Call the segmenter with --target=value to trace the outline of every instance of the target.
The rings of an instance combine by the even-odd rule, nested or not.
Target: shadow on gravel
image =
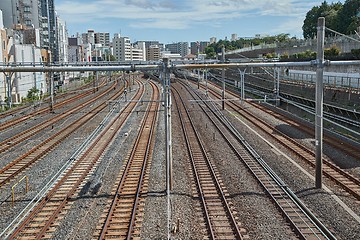
[[[331,193],[325,192],[324,190],[315,188],[316,187],[311,187],[313,188],[309,188],[305,189],[295,192],[295,195],[299,197],[304,197],[314,195],[318,195],[320,194],[324,196],[331,196]],[[337,194],[337,196],[340,196],[347,197],[350,195],[345,192],[342,194]]]
[[[255,192],[242,192],[240,193],[230,194],[229,196],[230,198],[239,197],[248,196],[252,196],[267,197],[267,194],[263,193]]]
[[[285,124],[279,124],[281,125],[277,125],[275,128],[282,133],[284,133],[286,135],[291,137],[292,138],[298,139],[302,139],[309,138],[303,135],[305,134],[298,135],[299,131],[293,127],[289,125]],[[274,134],[279,134],[275,132],[274,132]]]

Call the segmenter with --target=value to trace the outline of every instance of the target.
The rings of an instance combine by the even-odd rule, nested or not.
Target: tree
[[[352,34],[360,24],[360,14],[359,16],[360,10],[360,1],[358,0],[346,0],[341,10],[339,11],[338,15],[338,19],[339,19],[337,28],[339,32],[346,34]]]
[[[320,10],[319,12],[320,7],[316,6],[311,9],[311,10],[307,12],[302,29],[303,29],[303,34],[304,38],[308,39],[309,38],[314,38],[314,37],[316,34],[316,27],[317,20],[320,16]]]
[[[211,45],[207,46],[205,49],[206,57],[209,58],[214,58],[216,57],[216,53],[214,47]]]
[[[27,100],[31,102],[34,101],[38,100],[40,99],[39,92],[40,92],[39,89],[35,88],[37,87],[32,87],[34,88],[29,89],[27,95]]]
[[[342,7],[343,7],[341,3],[334,3],[330,5],[325,1],[319,6],[314,6],[306,15],[302,29],[303,29],[303,34],[304,38],[313,38],[316,36],[317,32],[317,22],[319,17],[325,17],[325,23],[327,27],[336,30],[339,21],[338,14],[341,11]],[[328,36],[332,34],[331,32],[326,32],[326,36]]]

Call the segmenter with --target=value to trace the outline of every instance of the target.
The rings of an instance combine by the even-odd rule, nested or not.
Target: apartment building
[[[191,42],[190,45],[190,50],[191,54],[196,55],[200,54],[198,53],[203,53],[205,52],[205,48],[210,44],[210,42],[202,41],[200,41],[195,42]]]
[[[173,54],[179,54],[183,57],[189,54],[189,46],[188,42],[176,42],[178,43],[167,44],[165,45],[165,49]]]
[[[158,61],[160,58],[160,47],[157,45],[150,45],[152,46],[148,46],[150,47],[146,49],[146,60],[149,61]]]

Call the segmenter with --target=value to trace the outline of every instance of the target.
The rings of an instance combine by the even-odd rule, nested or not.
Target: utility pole
[[[317,37],[317,65],[316,78],[317,76],[316,85],[316,105],[315,128],[315,144],[316,150],[315,154],[316,160],[316,188],[322,188],[322,163],[323,141],[323,82],[324,60],[324,47],[325,25],[325,18],[323,17],[318,18]]]
[[[12,107],[12,85],[11,83],[12,73],[5,73],[6,78],[7,92],[7,101],[9,109],[13,108]]]
[[[222,82],[223,86],[222,93],[222,110],[226,109],[225,108],[225,68],[222,68]],[[222,63],[225,63],[225,47],[222,47]]]
[[[242,71],[239,69],[238,68],[240,75],[240,88],[241,86],[240,93],[240,98],[242,103],[245,99],[245,73],[246,69],[245,67],[244,71]]]
[[[166,146],[166,151],[167,173],[167,185],[168,195],[172,189],[172,160],[171,127],[171,105],[170,84],[169,62],[169,59],[164,57],[163,62],[163,72],[162,76],[164,87],[164,94],[165,120],[165,124]]]

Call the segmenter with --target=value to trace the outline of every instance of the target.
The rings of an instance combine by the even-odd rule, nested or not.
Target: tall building
[[[68,39],[68,61],[72,63],[79,62],[83,61],[83,58],[81,42],[79,37],[71,37],[69,38]]]
[[[204,41],[200,41],[202,42],[196,41],[198,42],[191,42],[190,44],[191,54],[196,55],[200,53],[204,53],[205,52],[205,48],[211,43]]]
[[[17,27],[18,28],[41,28],[41,2],[37,0],[0,0],[0,8],[3,13],[4,22],[4,27],[13,29]]]
[[[216,43],[217,41],[216,37],[211,37],[210,40],[210,44]]]
[[[238,35],[236,34],[231,34],[231,41],[235,41],[238,40]]]
[[[145,61],[146,57],[145,47],[145,43],[144,42],[140,42],[136,44],[131,44],[130,39],[131,38],[125,37],[121,37],[120,34],[115,34],[113,40],[112,45],[113,49],[113,53],[117,61]]]
[[[50,61],[53,62],[58,62],[59,60],[58,49],[58,42],[56,38],[57,34],[57,30],[56,29],[57,25],[56,20],[56,15],[54,5],[54,0],[39,0],[41,1],[41,5],[42,27],[42,47],[46,49],[51,51],[51,57]]]
[[[56,29],[57,31],[58,49],[57,47],[58,53],[58,61],[61,62],[68,62],[68,35],[65,21],[64,21],[58,17],[56,19],[57,25]]]
[[[187,55],[188,55],[189,51],[189,46],[188,42],[177,42],[179,43],[166,44],[165,46],[166,50],[170,51],[173,54],[179,54],[183,57]]]
[[[110,45],[110,33],[106,32],[95,32],[94,34],[94,38],[95,44],[101,44],[103,46],[109,47]]]
[[[146,50],[146,60],[149,61],[158,61],[160,58],[160,49],[158,45],[153,45],[149,46]]]
[[[131,61],[131,47],[130,38],[126,37],[121,37],[120,34],[115,34],[114,38],[113,39],[113,47],[114,55],[118,62],[119,61]]]

